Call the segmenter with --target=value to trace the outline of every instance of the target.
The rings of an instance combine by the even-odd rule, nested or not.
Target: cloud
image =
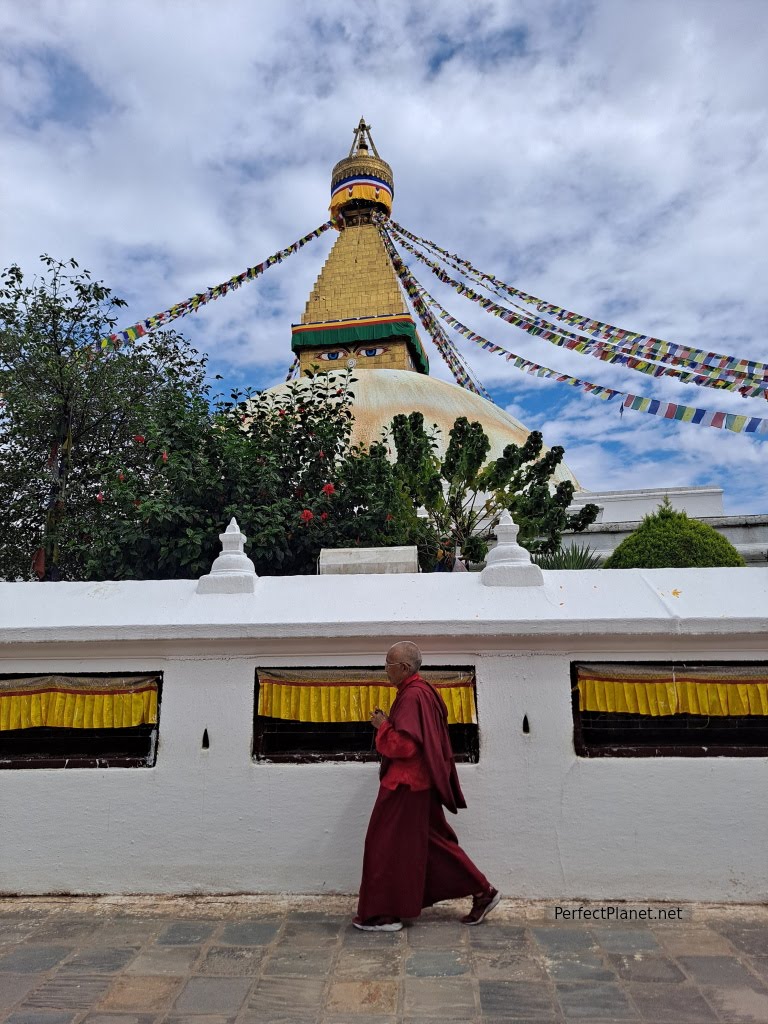
[[[762,0],[713,3],[612,0],[486,0],[476,5],[375,0],[365,5],[223,1],[216,5],[97,0],[30,0],[0,7],[0,170],[6,195],[1,255],[33,274],[40,252],[77,259],[129,300],[128,322],[161,310],[264,259],[326,219],[331,167],[346,153],[361,112],[372,124],[377,147],[395,170],[395,216],[401,223],[526,290],[571,309],[677,342],[764,360],[767,304],[763,267],[768,241],[768,66],[763,58],[768,8]],[[759,467],[765,449],[756,440],[628,412],[619,419],[617,406],[513,371],[505,361],[457,338],[457,344],[500,404],[565,448],[581,481],[594,489],[721,481],[731,511],[765,511],[768,496]],[[333,239],[327,234],[253,283],[178,323],[231,384],[269,385],[282,379],[291,360],[289,338]],[[768,416],[768,404],[646,377],[547,345],[487,316],[444,288],[434,295],[476,332],[536,362],[622,390],[705,407]],[[443,361],[425,338],[435,376],[451,379]]]

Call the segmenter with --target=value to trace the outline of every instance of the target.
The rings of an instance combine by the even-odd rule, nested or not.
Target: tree
[[[728,540],[709,525],[688,517],[684,511],[676,511],[666,497],[656,512],[645,516],[639,527],[620,543],[604,564],[604,568],[639,568],[745,566],[744,559]]]
[[[404,489],[418,506],[423,506],[437,535],[450,537],[470,563],[482,561],[501,511],[508,509],[520,528],[519,541],[531,551],[545,553],[558,550],[564,529],[582,531],[596,519],[599,510],[596,505],[586,504],[577,514],[567,514],[574,492],[573,484],[566,480],[551,488],[552,474],[563,458],[564,448],[557,446],[543,453],[542,435],[538,431],[531,432],[523,445],[507,444],[499,458],[486,463],[490,442],[481,424],[459,416],[450,432],[450,439],[442,463],[436,454],[437,444],[425,430],[422,413],[415,412],[393,418],[391,429],[397,455],[396,471]]]
[[[591,523],[590,505],[574,518],[565,513],[573,487],[562,483],[550,494],[549,477],[562,457],[562,448],[542,454],[541,436],[533,433],[523,447],[508,446],[501,458],[483,467],[489,444],[480,425],[457,419],[445,459],[440,463],[418,413],[396,418],[393,428],[398,457],[393,467],[383,443],[367,449],[351,446],[350,375],[315,374],[292,384],[284,395],[237,393],[211,404],[205,361],[175,332],[152,333],[121,349],[101,345],[125,303],[72,260],[62,263],[45,256],[43,275],[29,284],[15,264],[3,273],[0,290],[0,494],[4,515],[0,529],[0,576],[12,579],[126,579],[195,577],[207,572],[218,551],[218,535],[233,514],[250,540],[249,551],[260,573],[313,573],[321,547],[418,543],[424,568],[432,564],[440,535],[449,533],[472,561],[483,557],[494,518],[503,507],[511,508],[532,550],[557,547],[561,530]],[[426,521],[416,514],[422,504],[429,511]]]
[[[105,490],[86,568],[89,579],[196,578],[208,571],[219,550],[218,535],[233,515],[248,538],[247,550],[260,575],[313,574],[321,547],[370,546],[411,543],[421,527],[412,504],[402,492],[382,444],[367,450],[351,446],[351,389],[355,381],[347,374],[322,373],[291,383],[282,394],[233,393],[229,402],[218,401],[210,411],[200,404],[176,407],[106,468],[110,484]]]
[[[28,579],[35,575],[41,579],[82,578],[84,552],[94,531],[103,494],[101,463],[133,443],[132,438],[147,432],[157,410],[202,393],[205,363],[177,333],[167,331],[148,336],[120,350],[101,346],[101,340],[113,330],[124,302],[72,260],[60,262],[43,255],[44,272],[29,285],[16,264],[3,271],[0,286],[0,494],[4,515],[0,527],[0,578]]]

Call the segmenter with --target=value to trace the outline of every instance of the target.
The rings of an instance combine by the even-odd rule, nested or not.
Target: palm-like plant
[[[601,557],[587,545],[575,545],[564,548],[560,548],[556,552],[533,555],[533,559],[542,569],[553,570],[575,570],[600,568],[602,563]]]

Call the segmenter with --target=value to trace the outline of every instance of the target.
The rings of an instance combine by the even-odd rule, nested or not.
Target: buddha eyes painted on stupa
[[[374,358],[383,354],[388,350],[388,346],[368,346],[360,345],[329,350],[318,353],[320,359],[326,361],[338,361],[345,358],[354,357]]]

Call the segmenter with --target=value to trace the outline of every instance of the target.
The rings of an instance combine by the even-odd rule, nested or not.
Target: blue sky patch
[[[86,72],[61,51],[50,48],[40,48],[21,52],[11,57],[11,61],[32,72],[41,73],[46,80],[47,87],[44,98],[37,109],[24,115],[23,120],[30,129],[37,130],[46,122],[57,122],[77,129],[85,127],[91,120],[108,112],[112,105],[108,97],[94,83]]]

